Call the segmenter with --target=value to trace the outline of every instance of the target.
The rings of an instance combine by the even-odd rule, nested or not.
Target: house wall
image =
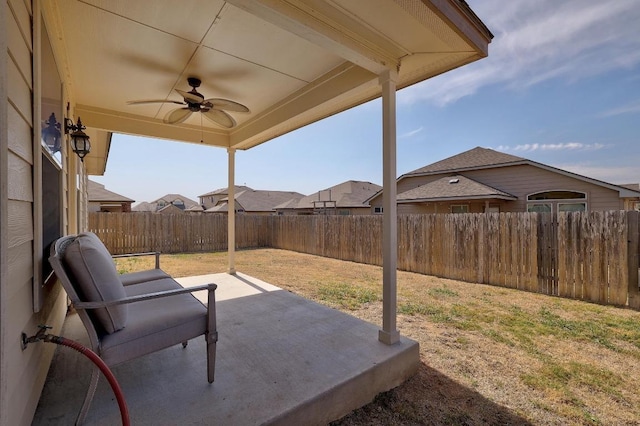
[[[31,344],[23,351],[20,344],[22,331],[30,336],[36,333],[38,323],[54,326],[53,333],[59,333],[66,309],[65,297],[57,284],[48,285],[43,292],[44,304],[38,313],[34,313],[33,281],[39,279],[38,273],[43,253],[37,250],[37,240],[42,238],[37,211],[40,207],[37,196],[40,161],[39,143],[34,143],[34,114],[39,113],[38,104],[34,104],[34,99],[39,99],[39,67],[32,67],[33,52],[39,52],[39,33],[33,31],[39,24],[38,2],[32,3],[27,0],[11,0],[0,3],[0,40],[1,53],[0,78],[0,125],[0,201],[1,209],[0,245],[2,260],[0,280],[0,425],[23,425],[31,423],[55,348],[52,344]]]
[[[451,213],[451,206],[454,205],[465,204],[469,206],[469,213],[484,213],[485,204],[483,201],[477,202],[479,201],[469,202],[462,201],[458,202],[443,202],[421,203],[399,203],[397,209],[397,214],[423,214],[446,213]],[[492,206],[497,203],[490,202]],[[501,206],[501,211],[507,211],[502,208]]]
[[[586,192],[588,211],[599,211],[628,209],[630,203],[625,204],[625,200],[620,198],[617,191],[561,174],[529,165],[519,165],[517,166],[467,171],[461,174],[469,178],[518,197],[516,201],[491,201],[491,205],[499,205],[500,212],[521,212],[526,211],[526,199],[529,194],[542,191],[559,189]],[[449,213],[451,204],[469,204],[471,212],[484,212],[484,201],[466,202],[410,203],[398,205],[398,214],[421,213]],[[405,178],[398,182],[397,192],[400,193],[437,180],[450,173]],[[382,206],[382,194],[370,201],[372,207]]]
[[[526,195],[536,192],[557,189],[582,191],[587,194],[587,207],[589,211],[619,210],[624,208],[624,204],[617,191],[606,188],[584,181],[529,165],[497,168],[492,170],[480,170],[463,173],[468,178],[476,180],[486,185],[497,188],[518,197],[516,201],[504,205],[510,209],[504,211],[526,211]]]

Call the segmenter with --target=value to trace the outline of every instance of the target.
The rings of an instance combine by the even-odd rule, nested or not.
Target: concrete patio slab
[[[324,425],[369,402],[379,393],[397,386],[416,372],[420,361],[418,343],[403,337],[398,344],[389,346],[377,341],[379,327],[308,300],[251,277],[239,273],[235,275],[217,274],[179,279],[186,286],[214,282],[218,284],[217,297],[218,328],[219,334],[215,383],[209,384],[206,378],[205,339],[193,339],[185,350],[179,345],[113,368],[127,401],[132,425],[268,425]],[[70,348],[58,347],[34,420],[35,425],[72,425],[85,395],[92,364]],[[90,425],[113,425],[121,422],[118,407],[108,383],[102,377],[86,421]],[[87,344],[87,337],[77,315],[69,315],[62,332],[65,337]]]

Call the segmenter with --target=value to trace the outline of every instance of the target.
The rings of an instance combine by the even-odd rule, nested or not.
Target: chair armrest
[[[157,252],[151,252],[133,253],[116,255],[112,255],[112,258],[123,258],[130,257],[149,256],[154,255],[155,257],[155,267],[156,269],[160,269],[160,254],[162,253],[155,251]]]
[[[211,283],[192,287],[169,290],[133,296],[126,297],[122,299],[118,299],[114,300],[97,302],[77,302],[73,304],[76,309],[95,309],[118,305],[138,302],[188,293],[199,291],[208,290],[210,293],[215,291],[218,285]]]

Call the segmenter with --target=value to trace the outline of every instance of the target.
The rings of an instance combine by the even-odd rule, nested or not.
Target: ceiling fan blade
[[[168,124],[175,124],[184,122],[193,112],[188,108],[179,108],[171,111],[166,114],[163,121]]]
[[[237,112],[243,112],[247,113],[251,111],[246,106],[236,102],[227,99],[217,98],[210,98],[202,102],[206,105],[211,104],[211,108],[219,110],[223,110]]]
[[[175,89],[185,100],[189,102],[198,104],[202,102],[204,98],[203,96],[199,96],[190,92],[187,92],[179,89]]]
[[[214,109],[207,110],[209,111],[202,110],[201,113],[209,120],[226,128],[233,128],[236,124],[235,120],[230,115],[223,111]]]
[[[148,104],[153,103],[172,103],[180,105],[186,105],[184,104],[186,103],[177,101],[169,100],[138,100],[136,101],[128,101],[127,104],[130,105]]]

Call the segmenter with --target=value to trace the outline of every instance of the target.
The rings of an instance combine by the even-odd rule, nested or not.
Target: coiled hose
[[[40,330],[36,335],[29,338],[24,338],[23,343],[24,347],[28,343],[34,342],[42,340],[46,342],[49,342],[68,347],[75,350],[83,355],[93,362],[101,371],[109,383],[116,398],[120,411],[123,426],[130,426],[129,414],[125,399],[121,389],[115,377],[105,362],[94,352],[90,349],[75,341],[59,336],[49,334],[45,334],[46,330],[51,327],[44,326],[40,326]]]

